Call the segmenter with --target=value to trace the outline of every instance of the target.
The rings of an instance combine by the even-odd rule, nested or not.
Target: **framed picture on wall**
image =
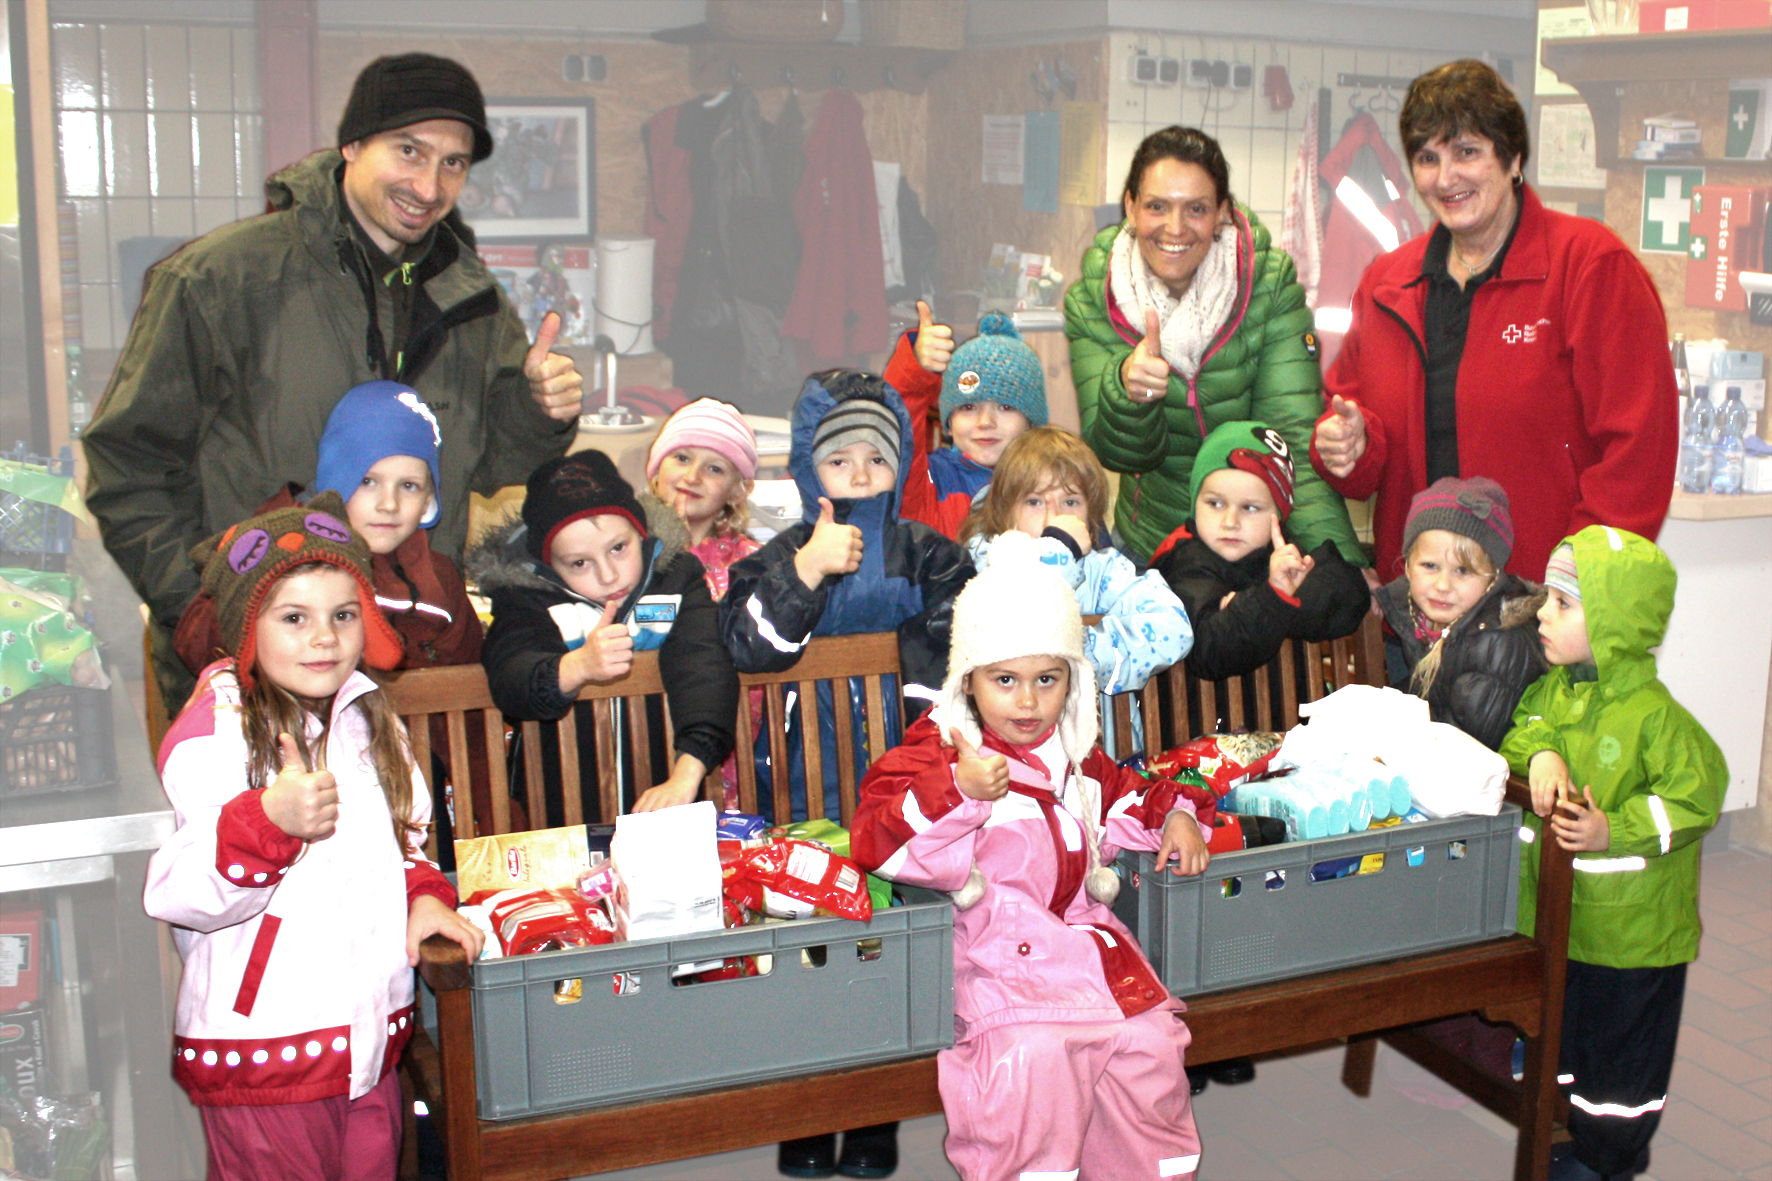
[[[595,103],[587,99],[495,99],[487,101],[487,121],[495,145],[491,156],[473,167],[457,206],[482,241],[530,240],[542,237],[591,238],[596,230]]]

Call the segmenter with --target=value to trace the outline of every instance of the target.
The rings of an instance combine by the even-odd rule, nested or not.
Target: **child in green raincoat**
[[[1701,933],[1697,901],[1701,837],[1715,825],[1729,778],[1716,743],[1658,679],[1652,649],[1662,641],[1673,604],[1676,574],[1665,552],[1640,536],[1606,526],[1589,526],[1560,544],[1549,561],[1539,633],[1551,671],[1525,690],[1500,753],[1530,781],[1536,814],[1526,821],[1534,840],[1546,830],[1576,855],[1566,996],[1558,1078],[1569,1100],[1572,1152],[1552,1159],[1551,1178],[1629,1177],[1647,1168],[1647,1146],[1659,1122],[1674,1058],[1687,964],[1696,957]],[[1523,857],[1519,930],[1534,929],[1537,858]]]

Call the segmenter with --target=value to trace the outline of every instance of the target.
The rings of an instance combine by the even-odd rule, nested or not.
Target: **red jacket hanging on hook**
[[[679,107],[673,105],[655,114],[643,127],[649,162],[649,189],[644,225],[646,234],[655,240],[653,291],[655,336],[660,340],[668,339],[679,271],[682,265],[694,209],[689,173],[691,154],[675,144]]]
[[[857,355],[881,351],[889,347],[881,235],[873,163],[866,138],[863,108],[853,92],[832,88],[823,94],[815,124],[805,144],[806,166],[793,208],[804,245],[795,290],[782,319],[781,335],[803,342],[800,357],[803,368],[813,371],[848,362]]]
[[[1326,213],[1316,305],[1325,372],[1339,348],[1346,321],[1324,316],[1325,311],[1350,308],[1362,275],[1372,260],[1421,234],[1424,228],[1407,197],[1413,183],[1409,172],[1387,144],[1380,126],[1369,112],[1360,112],[1319,167],[1320,180],[1333,194]],[[1360,163],[1361,150],[1369,150],[1381,174],[1382,194],[1371,193],[1353,174],[1358,163],[1362,174],[1370,177],[1370,163]]]

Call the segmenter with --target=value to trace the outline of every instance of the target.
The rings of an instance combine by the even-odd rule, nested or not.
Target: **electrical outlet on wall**
[[[1253,76],[1253,66],[1245,63],[1232,63],[1230,69],[1230,90],[1246,90],[1251,88]]]
[[[1179,60],[1174,58],[1160,58],[1158,62],[1158,85],[1173,86],[1179,81],[1181,73],[1181,64]]]
[[[1157,83],[1158,73],[1158,59],[1141,53],[1133,56],[1129,64],[1129,81],[1141,85],[1151,85]]]
[[[1208,88],[1211,84],[1212,63],[1206,59],[1190,59],[1187,63],[1187,68],[1185,80],[1186,85],[1193,88]]]

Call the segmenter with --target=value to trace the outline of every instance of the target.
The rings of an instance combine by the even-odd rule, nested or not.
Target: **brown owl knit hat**
[[[215,601],[216,619],[227,651],[235,657],[242,684],[250,682],[256,653],[256,624],[263,601],[278,580],[295,568],[320,561],[337,567],[356,579],[366,638],[362,661],[377,670],[397,668],[404,650],[400,638],[382,614],[375,600],[368,545],[348,526],[343,498],[329,490],[305,504],[280,508],[245,520],[194,547],[190,556],[202,569],[201,586]]]

